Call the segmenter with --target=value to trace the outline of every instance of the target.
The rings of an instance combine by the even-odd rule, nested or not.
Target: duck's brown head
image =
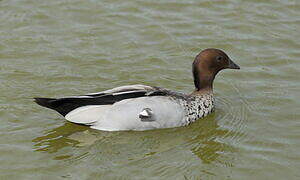
[[[202,51],[197,55],[193,63],[193,70],[194,82],[196,89],[196,91],[212,90],[213,85],[213,81],[215,77],[218,72],[224,69],[240,69],[240,67],[236,64],[228,57],[226,53],[221,50],[212,48],[210,48]]]

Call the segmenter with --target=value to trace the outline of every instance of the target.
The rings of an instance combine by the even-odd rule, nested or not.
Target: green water
[[[0,145],[0,179],[198,179],[300,179],[300,110],[299,76],[300,60],[300,1],[296,0],[253,1],[231,0],[206,1],[188,0],[157,1],[143,0],[128,1],[118,0],[103,1],[97,0],[1,0],[0,5]],[[187,127],[141,132],[101,132],[67,122],[55,112],[38,106],[31,101],[34,96],[57,97],[97,92],[118,86],[138,83],[159,86],[185,92],[193,91],[191,64],[196,54],[207,47],[221,48],[243,69],[239,71],[229,70],[219,73],[214,85],[217,104],[216,111],[209,116]]]

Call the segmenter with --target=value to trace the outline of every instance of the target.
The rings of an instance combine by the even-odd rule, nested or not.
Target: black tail
[[[56,100],[57,99],[51,98],[34,98],[36,103],[41,106],[53,109],[54,108],[52,102]]]
[[[52,109],[56,111],[62,115],[64,116],[70,112],[71,111],[81,106],[81,105],[74,103],[70,102],[66,102],[66,99],[45,98],[34,98],[36,103],[41,106],[46,107]]]
[[[88,105],[96,105],[113,104],[116,100],[110,98],[112,97],[108,96],[107,95],[106,99],[101,97],[97,98],[87,98],[79,97],[59,98],[58,99],[52,98],[34,98],[36,103],[44,107],[46,107],[54,110],[64,116],[76,108]]]

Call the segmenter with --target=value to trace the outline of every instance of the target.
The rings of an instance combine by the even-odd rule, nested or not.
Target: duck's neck
[[[206,73],[202,73],[196,70],[194,70],[193,73],[194,79],[195,91],[192,93],[195,94],[212,93],[213,91],[213,83],[215,76],[215,74]]]

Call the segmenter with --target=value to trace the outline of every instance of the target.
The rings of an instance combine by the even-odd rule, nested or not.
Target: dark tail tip
[[[57,99],[49,98],[34,98],[34,103],[35,101],[38,105],[49,108],[53,108],[52,102],[54,102],[52,101]]]

